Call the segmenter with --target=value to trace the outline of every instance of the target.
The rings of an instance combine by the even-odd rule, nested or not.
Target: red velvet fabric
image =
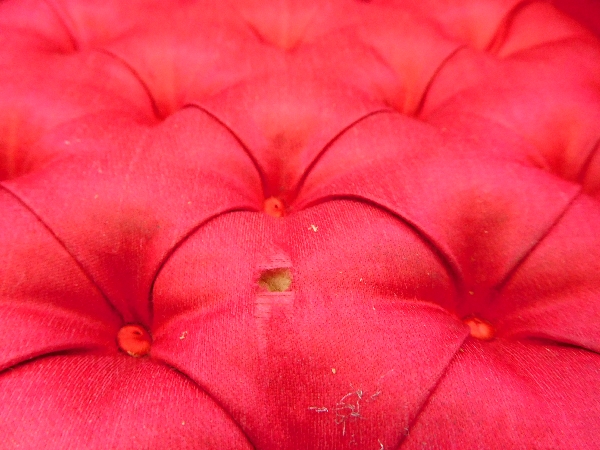
[[[594,31],[594,2],[556,2],[579,21],[547,2],[510,0],[236,1],[1,0],[0,9],[0,447],[27,449],[515,449],[591,449],[600,446],[600,43]]]

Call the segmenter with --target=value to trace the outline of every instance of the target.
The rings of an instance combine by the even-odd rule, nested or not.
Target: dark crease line
[[[444,68],[448,63],[451,60],[461,51],[469,47],[468,45],[464,44],[458,46],[444,58],[435,70],[428,81],[417,106],[413,114],[416,117],[420,117],[427,98],[432,87],[436,79],[437,79]]]
[[[149,306],[150,324],[153,325],[154,319],[154,310],[153,305],[154,287],[158,277],[164,267],[176,251],[183,246],[185,242],[189,240],[198,230],[217,218],[229,213],[236,212],[258,212],[258,210],[249,208],[239,207],[234,208],[230,208],[216,213],[201,221],[193,226],[185,233],[178,240],[166,253],[160,262],[153,276],[149,289]]]
[[[281,49],[288,53],[291,53],[298,48],[304,43],[304,38],[307,31],[314,21],[318,10],[319,9],[315,8],[309,19],[304,26],[300,34],[298,39],[294,42],[292,46],[284,48],[277,45],[272,42],[268,41],[250,21],[245,17],[241,13],[240,15],[244,23],[250,30],[261,44],[272,47],[280,48]],[[289,29],[285,31],[289,33]],[[290,11],[290,15],[292,14]]]
[[[300,33],[298,39],[293,46],[287,49],[288,52],[292,52],[304,44],[304,39],[306,35],[308,29],[312,26],[316,16],[319,11],[319,8],[315,7],[309,19],[305,24]],[[292,14],[290,10],[290,18]]]
[[[306,168],[298,182],[293,192],[293,198],[297,198],[306,180],[316,165],[324,155],[333,145],[339,139],[348,131],[359,123],[372,116],[384,113],[389,113],[393,114],[398,112],[391,108],[381,108],[367,113],[355,119],[330,139],[317,154]]]
[[[153,113],[158,120],[164,120],[164,115],[162,114],[149,86],[143,79],[139,73],[125,59],[116,54],[111,51],[104,48],[100,48],[96,50],[112,58],[122,65],[127,71],[131,73],[141,86],[147,95],[150,101]]]
[[[109,306],[121,320],[121,322],[124,322],[124,317],[115,305],[111,301],[82,263],[68,248],[64,241],[62,241],[50,226],[37,214],[35,210],[31,207],[15,193],[3,183],[0,181],[0,187],[4,189],[38,220],[39,223],[52,235],[55,240],[71,258],[76,264],[88,280],[97,290]]]
[[[209,398],[237,428],[245,438],[248,444],[252,449],[256,449],[256,447],[244,429],[233,416],[224,406],[224,405],[215,398],[209,391],[210,390],[204,388],[189,375],[180,369],[161,358],[153,358],[153,360],[159,362],[181,376]]]
[[[402,433],[400,440],[396,449],[399,450],[409,435],[411,430],[415,425],[425,410],[431,399],[431,398],[440,385],[442,381],[446,376],[450,367],[456,358],[470,334],[467,333],[458,347],[440,374],[440,375],[434,384],[416,412],[413,418],[408,424],[406,433]]]
[[[508,335],[508,338],[512,340],[517,340],[528,343],[543,345],[549,345],[574,350],[579,350],[591,353],[596,355],[600,355],[600,351],[589,348],[573,340],[569,341],[565,340],[559,340],[555,337],[547,333],[540,332],[530,333],[524,331]]]
[[[525,52],[538,51],[549,45],[566,45],[572,43],[578,43],[582,45],[588,45],[590,41],[584,38],[586,37],[579,35],[575,34],[573,35],[567,36],[560,38],[536,43],[528,47],[519,49],[509,54],[508,57],[515,58]]]
[[[49,352],[45,353],[33,354],[25,359],[19,361],[9,362],[9,365],[3,369],[0,369],[0,377],[10,371],[19,370],[20,368],[44,359],[59,356],[64,356],[77,355],[83,352],[87,352],[99,348],[106,348],[99,346],[82,345],[80,346],[73,346],[62,348],[57,348]]]
[[[464,283],[462,275],[458,265],[451,256],[446,254],[436,242],[433,238],[432,238],[415,222],[389,207],[382,204],[377,201],[355,194],[335,194],[313,200],[302,205],[303,209],[311,207],[334,200],[351,200],[361,202],[377,208],[395,217],[408,226],[427,246],[433,253],[441,263],[453,282],[457,293],[462,291]]]
[[[356,37],[359,43],[364,45],[369,51],[374,58],[388,70],[392,74],[397,77],[398,73],[390,64],[389,60],[384,57],[381,53],[372,43],[368,43],[361,40],[361,36],[360,35],[355,27],[344,27],[340,28],[340,32],[345,29],[350,29],[356,33]]]
[[[251,32],[257,39],[260,43],[266,46],[270,46],[273,47],[273,44],[267,41],[262,35],[256,28],[254,25],[253,25],[247,20],[242,16],[244,22]]]
[[[69,26],[67,22],[71,22],[67,14],[62,12],[62,9],[56,6],[54,1],[50,0],[42,0],[54,14],[67,34],[72,45],[74,51],[80,50],[80,44],[73,31],[73,27]]]
[[[539,235],[534,243],[522,255],[504,277],[494,288],[495,292],[500,292],[508,283],[518,270],[539,246],[548,236],[566,214],[576,199],[581,195],[582,189],[580,186],[576,193],[572,197],[564,208],[557,216],[548,227],[548,228]]]
[[[499,24],[491,40],[485,48],[486,51],[495,55],[502,48],[510,34],[514,20],[519,13],[525,8],[531,4],[540,2],[540,0],[522,0],[516,4],[513,8],[506,13]]]
[[[595,155],[600,151],[600,137],[591,149],[584,162],[575,180],[582,185]]]
[[[231,136],[235,139],[245,152],[250,159],[256,170],[261,181],[263,192],[263,196],[267,189],[267,184],[266,177],[258,161],[252,153],[249,148],[246,144],[234,131],[226,122],[222,120],[214,113],[203,106],[197,103],[189,103],[183,107],[192,107],[197,108],[202,111],[208,115],[219,124],[229,132]]]

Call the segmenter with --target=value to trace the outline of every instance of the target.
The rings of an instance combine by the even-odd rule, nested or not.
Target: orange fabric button
[[[150,352],[151,344],[151,337],[144,327],[134,324],[130,324],[122,327],[119,331],[117,337],[118,346],[123,351],[133,357],[141,357],[146,355]]]
[[[493,339],[495,335],[495,331],[492,325],[488,322],[478,318],[474,317],[469,317],[464,319],[464,323],[469,326],[471,336],[477,339],[484,340],[489,340]]]
[[[284,214],[284,206],[282,201],[274,197],[269,197],[271,198],[266,199],[264,203],[264,211],[268,214],[274,217],[282,217]]]

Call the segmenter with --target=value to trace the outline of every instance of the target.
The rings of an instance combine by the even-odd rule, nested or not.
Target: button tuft
[[[117,336],[117,340],[119,348],[130,356],[137,357],[141,357],[146,355],[150,352],[151,344],[151,337],[143,326],[135,324],[129,324],[122,327],[119,331]]]
[[[275,197],[271,197],[266,199],[264,203],[264,209],[265,213],[278,218],[283,216],[285,211],[284,207],[283,202]]]
[[[478,318],[474,317],[469,317],[463,320],[464,323],[469,326],[470,330],[470,335],[476,339],[485,340],[492,340],[495,335],[495,331],[492,325],[488,322]]]

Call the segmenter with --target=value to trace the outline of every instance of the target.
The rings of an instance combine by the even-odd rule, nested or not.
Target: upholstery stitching
[[[600,138],[599,138],[592,147],[585,160],[576,178],[576,181],[581,184],[583,184],[588,171],[593,160],[596,154],[600,153]]]
[[[307,31],[314,21],[319,9],[320,8],[314,8],[310,18],[306,23],[299,39],[288,49],[283,50],[287,52],[292,52],[302,45],[310,45],[311,43],[304,42],[304,37]],[[268,46],[280,48],[273,43],[267,40],[260,32],[238,9],[237,12],[242,21],[251,31],[261,43]],[[326,36],[336,33],[347,28],[357,27],[354,23],[348,25],[336,27],[324,33],[318,34],[315,36],[321,39]]]
[[[574,340],[569,341],[565,340],[558,340],[550,335],[542,332],[533,333],[519,332],[506,335],[513,341],[518,340],[539,345],[548,345],[587,352],[596,355],[600,355],[600,351],[589,348]]]
[[[153,360],[159,362],[176,373],[180,374],[185,379],[202,392],[224,413],[237,428],[245,438],[252,449],[256,449],[256,447],[246,432],[232,415],[208,390],[204,388],[189,375],[180,369],[161,358],[153,358]]]
[[[4,368],[0,369],[0,375],[8,370],[10,370],[22,365],[46,356],[51,356],[60,352],[71,352],[88,351],[96,349],[104,349],[105,345],[91,344],[79,344],[75,345],[71,344],[65,344],[56,346],[43,342],[38,351],[23,355],[19,355],[11,360],[9,360]],[[29,314],[39,314],[44,310],[37,305],[30,305],[21,303],[11,307],[24,312],[28,310]],[[61,318],[77,321],[77,319],[85,315],[78,312],[73,312],[66,308],[60,307],[62,314]],[[95,324],[98,330],[105,325],[99,320],[95,320]],[[44,351],[50,346],[54,349],[49,352]],[[90,316],[85,316],[89,319]]]
[[[525,52],[531,52],[536,51],[545,47],[549,45],[567,45],[573,43],[577,45],[578,44],[582,46],[586,45],[590,43],[589,39],[587,39],[585,35],[574,35],[561,38],[537,43],[526,48],[520,49],[511,53],[505,57],[506,59],[511,58],[515,59]]]
[[[339,139],[351,129],[364,120],[372,116],[382,113],[398,113],[393,109],[388,107],[373,110],[357,118],[343,128],[329,140],[317,154],[306,168],[304,172],[298,181],[295,188],[293,190],[293,198],[297,198],[306,180],[318,162],[333,145]]]
[[[266,46],[273,46],[273,44],[267,41],[262,35],[256,28],[255,26],[248,21],[244,19],[244,22],[247,27],[260,43]]]
[[[495,56],[503,46],[508,38],[514,21],[517,15],[528,6],[536,3],[543,4],[553,4],[547,0],[525,0],[513,8],[507,15],[500,25],[495,35],[486,48],[486,51]],[[505,56],[507,58],[513,57],[522,53],[540,48],[552,44],[562,44],[571,41],[577,41],[585,38],[585,33],[583,34],[575,34],[571,36],[548,40],[531,45],[527,47],[516,50]]]
[[[306,32],[313,22],[318,10],[319,9],[315,8],[309,19],[305,24],[301,33],[298,39],[293,44],[291,47],[281,49],[287,52],[292,52],[304,44],[303,38]],[[238,11],[238,12],[245,24],[257,38],[262,44],[267,45],[272,47],[275,46],[281,48],[273,43],[267,40],[257,28]]]
[[[518,270],[541,243],[545,240],[566,214],[576,200],[578,199],[582,192],[582,188],[580,185],[578,189],[574,194],[564,208],[549,225],[548,228],[540,233],[537,238],[515,263],[513,267],[508,270],[505,276],[494,288],[495,291],[499,293],[508,283]]]
[[[84,275],[97,290],[109,306],[121,320],[123,322],[124,318],[118,309],[110,300],[93,277],[85,268],[81,261],[71,252],[65,243],[58,236],[54,231],[29,204],[25,201],[2,182],[0,182],[0,187],[4,189],[33,215],[39,222],[52,236],[77,265]]]
[[[395,450],[399,450],[403,445],[409,435],[410,431],[415,425],[422,415],[434,394],[447,374],[451,366],[460,352],[469,336],[469,334],[466,334],[461,343],[457,348],[453,356],[449,360],[447,364],[425,398],[416,412],[412,420],[408,424],[404,432],[401,436],[400,441]]]
[[[467,44],[463,44],[458,46],[444,58],[435,70],[428,81],[417,106],[413,114],[416,117],[421,118],[421,114],[425,104],[430,91],[435,81],[440,75],[447,64],[458,54],[463,50],[469,48]]]
[[[123,66],[126,70],[130,72],[139,83],[147,95],[151,104],[153,113],[158,120],[161,120],[165,118],[160,111],[157,102],[152,93],[149,86],[143,79],[139,73],[135,70],[131,64],[121,57],[113,52],[104,48],[100,48],[96,50],[103,53],[112,58]]]
[[[374,200],[355,194],[337,194],[313,200],[303,205],[303,209],[315,206],[326,202],[338,200],[353,200],[373,206],[396,218],[409,227],[436,256],[452,280],[457,293],[463,291],[464,283],[462,273],[458,264],[451,255],[446,254],[431,236],[414,221],[400,213]]]
[[[205,113],[209,116],[229,132],[231,135],[239,144],[250,159],[256,170],[261,181],[263,196],[267,190],[267,183],[266,176],[257,159],[243,140],[234,131],[227,123],[210,110],[198,103],[191,103],[183,107],[192,107],[197,108]]]
[[[152,327],[154,319],[154,287],[158,277],[164,267],[178,249],[182,247],[197,231],[215,219],[232,212],[259,212],[259,209],[254,209],[237,207],[235,208],[229,208],[214,214],[191,227],[186,233],[182,234],[178,240],[165,254],[159,263],[150,283],[149,290],[148,306],[149,308],[150,326]]]
[[[74,27],[70,18],[68,14],[63,11],[59,6],[57,6],[55,1],[51,0],[42,0],[51,10],[53,12],[67,34],[72,44],[74,52],[80,50],[80,40],[76,38],[74,31]]]
[[[485,48],[485,51],[495,55],[502,48],[509,36],[514,21],[518,15],[523,10],[530,5],[536,3],[548,3],[547,1],[533,0],[522,0],[515,5],[511,10],[507,12],[500,22],[491,40]]]
[[[90,349],[90,347],[85,347],[76,347],[60,348],[51,352],[33,355],[24,360],[16,362],[12,362],[5,368],[0,371],[0,377],[10,371],[18,370],[22,366],[23,366],[39,361],[39,360],[59,356],[64,356],[75,355],[79,354],[83,351],[86,351]]]

